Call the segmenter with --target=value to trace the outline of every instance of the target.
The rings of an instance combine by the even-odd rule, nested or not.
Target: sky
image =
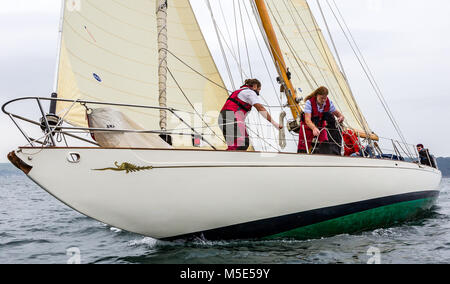
[[[412,144],[423,143],[437,156],[450,156],[449,140],[450,134],[446,125],[450,102],[450,17],[450,0],[335,0],[366,59],[407,141]],[[15,98],[27,96],[48,96],[53,90],[55,72],[61,0],[0,0],[0,104]],[[336,43],[352,88],[356,98],[372,129],[384,138],[396,135],[388,119],[338,27],[330,19],[330,28]],[[2,134],[0,141],[0,162],[6,162],[6,154],[26,142],[7,116],[0,114],[0,127]],[[309,1],[320,25],[324,27],[315,1]],[[208,12],[201,9],[195,9],[200,19]],[[195,6],[201,5],[201,0],[195,0]],[[327,0],[320,0],[325,7]]]

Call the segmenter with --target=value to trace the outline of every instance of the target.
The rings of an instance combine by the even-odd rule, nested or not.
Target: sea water
[[[327,238],[302,241],[292,240],[210,241],[201,239],[188,241],[165,242],[131,233],[106,225],[77,213],[54,198],[36,185],[21,172],[8,164],[0,164],[0,263],[100,263],[197,264],[278,264],[325,263],[450,263],[450,178],[444,178],[441,185],[442,191],[437,203],[432,209],[416,219],[390,228],[383,228],[350,235],[346,234]]]

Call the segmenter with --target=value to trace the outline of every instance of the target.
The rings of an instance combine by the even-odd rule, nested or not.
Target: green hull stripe
[[[384,206],[352,214],[338,218],[314,224],[264,238],[265,239],[296,238],[294,239],[312,239],[337,235],[347,233],[355,233],[377,228],[391,226],[397,223],[406,221],[411,219],[421,212],[430,208],[435,202],[437,198],[427,198]]]

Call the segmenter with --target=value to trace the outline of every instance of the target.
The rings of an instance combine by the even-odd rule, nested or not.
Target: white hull
[[[27,175],[52,195],[77,211],[115,227],[159,239],[169,238],[195,233],[328,207],[406,194],[436,192],[441,180],[441,172],[429,167],[420,167],[416,164],[396,161],[331,156],[210,151],[77,148],[23,148],[16,152],[17,157],[33,168]],[[153,166],[155,168],[132,172],[96,169],[115,168],[115,161],[119,164],[126,162],[142,167]],[[70,153],[77,153],[81,158],[78,163],[70,163],[67,158]]]

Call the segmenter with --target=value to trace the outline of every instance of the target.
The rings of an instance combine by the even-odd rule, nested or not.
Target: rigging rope
[[[233,7],[235,26],[236,35],[237,49],[239,61],[239,65],[241,73],[241,82],[244,82],[242,64],[241,59],[240,46],[238,30],[237,17],[236,9],[235,6],[236,6],[235,3],[236,0],[233,0]]]
[[[321,55],[323,59],[328,65],[329,69],[333,76],[340,90],[343,97],[347,104],[346,104],[353,116],[360,125],[363,130],[369,135],[370,131],[365,120],[360,111],[353,95],[350,87],[348,83],[345,79],[345,75],[339,72],[339,70],[334,70],[332,60],[328,54],[326,50],[325,44],[323,38],[320,34],[320,29],[312,13],[311,9],[307,3],[310,17],[315,27],[319,41],[323,51]],[[338,78],[337,74],[341,74],[347,84],[348,90],[351,96],[351,101],[350,101],[345,92]],[[320,50],[320,49],[313,37],[311,33],[308,31],[315,44],[317,49]],[[295,10],[298,12],[297,8],[292,4]],[[306,25],[301,17],[301,19],[306,28]]]
[[[271,77],[272,79],[272,75],[270,71],[268,66],[267,61],[263,53],[261,46],[257,37],[256,31],[251,20],[250,21],[250,26],[251,26],[255,41],[257,43],[258,49],[265,66],[266,71],[270,79]],[[274,84],[274,80],[270,80],[272,86],[274,91],[274,93],[278,93],[278,92]],[[250,20],[250,14],[248,10],[246,5],[244,3],[244,7],[246,11],[247,16]],[[281,107],[282,103],[279,97],[277,95],[277,98],[280,104]]]
[[[286,34],[284,32],[280,24],[275,16],[269,3],[268,4],[269,10],[277,25],[278,29],[292,54],[293,54],[298,66],[304,75],[307,80],[310,81],[304,72],[303,67],[307,72],[308,74],[314,82],[316,86],[315,88],[311,86],[311,89],[314,89],[320,86],[316,80],[310,69],[305,65],[301,59],[299,63],[300,56],[297,53],[293,45]],[[334,89],[334,86],[329,82],[327,78],[324,74],[305,38],[304,38],[301,30],[292,14],[289,10],[289,7],[286,6],[287,11],[289,12],[292,19],[306,47],[318,70],[320,75],[324,81],[327,86],[332,90]],[[302,17],[298,11],[295,6],[294,6],[300,19],[305,27],[306,31],[308,28]],[[317,49],[319,49],[315,40],[311,33],[308,30],[308,34],[309,34]],[[342,93],[344,93],[336,77],[337,85],[338,85]],[[339,109],[342,109],[339,104],[338,100],[334,100]],[[277,14],[280,15],[277,8],[275,7]],[[325,61],[325,59],[322,53],[322,57]],[[332,72],[331,72],[334,76],[336,75]],[[333,93],[331,96],[334,97]],[[351,108],[350,111],[353,112]]]
[[[374,90],[381,103],[399,136],[402,140],[402,142],[406,144],[406,140],[387,103],[380,89],[378,84],[374,78],[373,74],[364,57],[350,30],[337,5],[335,1],[333,0],[333,2],[341,18],[343,23],[347,30],[352,40],[352,42],[350,39],[342,25],[337,16],[334,12],[330,4],[327,0],[327,2],[331,10],[347,40],[353,52],[357,58],[363,70]],[[355,47],[352,47],[354,43]]]
[[[287,36],[284,32],[280,24],[275,16],[273,10],[268,2],[268,7],[282,36],[292,54],[293,54],[298,66],[308,81],[310,81],[303,70],[304,68],[308,74],[314,82],[316,86],[315,88],[311,86],[311,90],[319,87],[319,85],[311,71],[301,60],[299,61],[300,56],[297,53],[295,49]],[[291,17],[304,43],[320,74],[326,85],[328,85],[332,90],[335,87],[329,82],[327,78],[323,73],[305,38],[304,38],[301,30],[292,14],[289,9],[289,7],[285,6]],[[298,16],[301,20],[317,49],[319,49],[315,40],[311,33],[309,31],[307,26],[302,17],[298,11],[295,6],[293,6],[296,11]],[[339,105],[338,101],[334,100],[339,108],[342,109]],[[338,86],[341,88],[341,92],[344,93],[337,79]],[[277,8],[275,7],[277,14],[280,15]],[[322,53],[322,57],[325,61],[325,59]],[[332,71],[331,74],[335,75]]]
[[[299,56],[293,47],[293,45],[283,31],[277,19],[275,18],[275,21],[287,45],[297,62],[297,64],[302,72],[304,73],[306,79],[308,80],[308,76],[305,75],[304,68],[314,81],[315,79],[310,70],[303,64],[298,61]],[[322,72],[315,57],[312,53],[311,49],[302,34],[302,31],[298,25],[289,7],[285,4],[286,8],[293,21],[294,22],[299,34],[301,35],[304,43],[307,48],[310,55],[314,61],[319,72],[326,84],[332,88],[333,90],[334,86],[329,83],[326,76]],[[361,126],[364,130],[365,120],[361,118],[360,114],[354,109],[353,105],[349,102],[347,97],[345,95],[343,96],[347,103],[349,110],[353,113],[353,117],[360,121]],[[302,22],[318,51],[320,50],[314,38],[296,7],[290,2],[292,6],[295,10],[298,16]],[[345,93],[336,76],[335,72],[330,71],[333,69],[330,65],[329,67],[330,73],[333,75],[342,94]],[[321,53],[322,59],[326,62],[330,62],[328,55],[325,51],[325,46],[324,48],[323,43],[321,40],[322,47],[326,56],[326,57]],[[311,20],[315,24],[318,35],[319,41],[321,38],[319,32],[319,28],[315,22],[312,14],[310,14]],[[275,17],[273,11],[269,6],[272,16]],[[339,102],[335,100],[338,108],[343,109],[339,106]],[[277,8],[276,10],[277,14],[281,17],[281,16]],[[317,87],[319,85],[315,82]],[[311,86],[312,90],[314,88]]]
[[[280,66],[279,67],[279,63],[285,64],[282,59],[282,54],[278,54],[277,50],[271,43],[268,39],[260,16],[257,16],[257,22],[262,35],[268,49],[272,51],[270,53],[272,57],[272,61],[274,62],[280,77],[281,78],[281,71],[282,67],[283,69],[287,74],[289,71],[286,65]],[[295,90],[294,89],[294,94],[289,90],[285,90],[284,92],[288,100],[290,99],[294,101],[293,95],[295,94]],[[252,3],[252,7],[255,15],[259,15],[259,12],[255,2],[253,0]],[[277,61],[275,57],[279,59]],[[300,117],[300,113],[296,113],[299,115]],[[285,84],[284,87],[286,87]]]
[[[250,77],[253,78],[253,74],[251,64],[250,56],[248,47],[247,42],[246,33],[244,29],[244,24],[242,14],[241,2],[239,0],[238,2],[239,6],[239,10],[241,22],[241,24],[244,40],[247,57],[248,65],[249,65]]]
[[[211,7],[210,0],[205,0],[205,1],[210,13],[211,19],[213,22],[216,34],[220,47],[223,59],[224,59],[225,64],[228,74],[229,78],[233,88],[234,89],[236,88],[230,68],[221,39],[220,38],[217,23],[216,23],[212,8]]]
[[[230,42],[233,42],[232,39],[230,31],[228,25],[226,21],[226,19],[225,15],[223,11],[224,10],[222,6],[222,1],[216,1],[219,3],[220,7],[221,14],[226,28],[228,34],[228,38]],[[230,51],[233,51],[231,52],[234,57],[236,57],[236,52],[235,54],[234,49]]]
[[[190,100],[185,93],[169,68],[167,68],[167,70],[169,74],[174,81],[178,88],[194,111],[197,115],[207,127],[215,136],[221,140],[226,144],[226,141],[223,139],[218,135],[216,133],[208,124],[204,119],[202,115],[199,113]]]
[[[357,116],[360,121],[362,127],[368,137],[370,137],[370,132],[371,132],[366,123],[365,119],[364,119],[356,101],[347,78],[344,67],[341,60],[335,43],[325,16],[323,12],[322,6],[320,4],[319,0],[317,0],[317,3],[319,7],[321,14],[325,24],[336,55],[342,71],[343,76],[346,82],[350,92],[352,100],[356,109],[356,111],[352,113],[357,114]]]
[[[229,90],[225,87],[215,82],[199,72],[199,71],[196,70],[184,61],[171,52],[170,50],[166,49],[166,51],[176,59],[182,63],[184,65],[208,81],[222,89],[226,90],[226,91],[230,93],[233,92]]]
[[[371,69],[367,63],[356,41],[339,9],[335,1],[333,0],[334,6],[335,4],[336,9],[340,16],[343,22],[343,23],[347,30],[363,62],[370,76],[371,76],[376,88],[380,94],[382,99],[386,105],[388,109],[387,110],[391,115],[394,120],[393,122],[396,126],[399,132],[399,136],[404,138],[404,137],[398,124],[395,120],[395,118],[390,110],[386,101],[380,89],[378,84],[375,79],[371,70]],[[331,10],[331,7],[327,0],[327,2]]]

